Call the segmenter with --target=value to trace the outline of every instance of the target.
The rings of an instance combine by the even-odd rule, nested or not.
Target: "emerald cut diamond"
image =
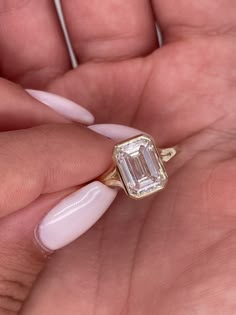
[[[163,189],[167,182],[167,175],[160,156],[151,137],[147,135],[141,135],[121,143],[115,146],[113,156],[119,172],[122,181],[128,195],[136,199],[143,198],[156,192]]]

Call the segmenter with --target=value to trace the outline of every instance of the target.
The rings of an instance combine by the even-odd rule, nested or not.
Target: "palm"
[[[233,190],[235,162],[233,158],[234,150],[234,116],[226,114],[234,111],[232,102],[234,91],[230,88],[227,65],[228,56],[216,56],[222,41],[212,41],[212,46],[202,59],[201,53],[209,42],[197,39],[195,43],[173,44],[158,51],[144,61],[132,61],[110,66],[105,65],[93,66],[87,65],[74,71],[50,85],[50,89],[58,93],[61,85],[70,87],[72,91],[80,78],[93,68],[93,77],[99,76],[96,72],[111,76],[124,84],[112,99],[108,99],[107,110],[98,117],[100,121],[111,120],[115,122],[129,124],[131,120],[134,126],[151,133],[163,144],[181,142],[182,152],[169,171],[172,175],[168,188],[156,197],[138,203],[129,200],[122,194],[102,220],[81,239],[55,255],[42,275],[32,297],[32,301],[37,307],[39,313],[53,312],[54,302],[51,307],[45,302],[49,299],[55,300],[61,306],[56,314],[75,314],[80,313],[93,314],[94,309],[103,314],[186,314],[194,313],[219,314],[232,314],[234,307],[234,300],[227,297],[235,291],[233,263],[234,259],[234,216],[236,201]],[[137,72],[145,73],[142,67],[149,67],[150,71],[145,80],[141,82],[137,78]],[[141,93],[134,102],[134,96],[137,86],[141,87]],[[58,300],[58,296],[67,296],[66,302]],[[81,95],[74,92],[73,97],[79,100]],[[123,114],[129,103],[128,115]],[[226,62],[218,63],[219,58]],[[215,52],[213,60],[211,49]],[[128,85],[127,78],[133,83]],[[128,71],[132,67],[131,77]],[[166,104],[168,108],[163,108],[162,104]],[[123,71],[116,73],[123,66]],[[66,95],[71,90],[64,90]],[[121,103],[120,98],[126,100]]]
[[[169,19],[164,7],[171,6],[171,1],[155,1],[154,5],[163,28],[167,27],[166,36],[167,45],[144,58],[132,58],[150,54],[156,46],[153,28],[149,39],[148,36],[152,23],[143,22],[132,40],[130,33],[105,46],[114,60],[105,55],[98,40],[92,43],[99,56],[91,56],[91,50],[83,48],[89,45],[89,36],[85,39],[72,26],[77,23],[72,9],[70,13],[72,41],[77,37],[80,48],[75,51],[84,65],[52,80],[47,85],[48,90],[67,96],[88,107],[95,113],[98,122],[112,122],[132,125],[153,135],[160,146],[181,143],[182,151],[169,170],[171,176],[168,188],[157,196],[138,203],[130,200],[122,194],[101,221],[78,241],[56,254],[50,261],[39,279],[27,304],[25,314],[54,314],[57,305],[56,314],[136,314],[182,314],[233,314],[235,308],[233,294],[235,289],[234,260],[234,217],[236,200],[233,189],[235,185],[235,116],[234,100],[236,96],[233,85],[236,62],[232,28],[219,28],[213,17],[209,17],[209,27],[197,30],[196,26],[208,24],[199,12],[195,14],[184,0],[180,1],[181,19]],[[33,80],[26,75],[19,79],[23,85],[38,87],[42,86],[41,78],[37,72]],[[217,20],[223,13],[208,1]],[[61,56],[59,74],[69,67]],[[233,3],[229,0],[223,7],[232,11]],[[137,18],[145,17],[143,6]],[[101,34],[108,42],[112,36]],[[55,75],[51,71],[48,80]],[[139,10],[135,4],[131,9]],[[172,25],[177,25],[174,33]],[[192,15],[194,24],[191,29]],[[126,45],[126,38],[131,41]],[[197,20],[199,14],[203,19]],[[230,24],[231,13],[228,18]]]

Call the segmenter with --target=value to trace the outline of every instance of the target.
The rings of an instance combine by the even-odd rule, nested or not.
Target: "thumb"
[[[23,303],[29,294],[32,285],[35,281],[37,276],[43,267],[47,257],[39,248],[35,243],[33,239],[34,229],[37,224],[45,213],[52,207],[62,198],[74,190],[72,189],[65,190],[67,191],[52,194],[48,196],[43,196],[29,206],[15,213],[1,219],[0,224],[0,315],[18,314],[21,308]]]

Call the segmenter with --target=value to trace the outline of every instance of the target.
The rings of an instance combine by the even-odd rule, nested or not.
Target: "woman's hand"
[[[84,126],[73,124],[64,117],[59,115],[32,97],[21,88],[7,81],[2,79],[0,83],[1,96],[0,109],[1,113],[0,150],[0,168],[1,172],[0,193],[0,314],[11,314],[19,312],[23,303],[30,292],[38,274],[46,262],[49,251],[62,247],[87,230],[104,212],[116,196],[116,192],[96,181],[90,182],[105,171],[110,165],[110,157],[113,145],[111,141],[91,131]],[[49,94],[30,91],[32,95],[41,99],[56,110],[68,117],[69,113],[73,112],[77,121],[90,121],[92,116],[79,106],[59,97]],[[74,197],[77,206],[72,207],[75,213],[72,218],[62,220],[64,227],[61,231],[57,224],[48,223],[48,214],[52,208],[62,200],[70,206]],[[67,105],[66,112],[62,111],[63,105]],[[70,224],[73,218],[75,222],[74,227]],[[58,210],[57,219],[60,215]],[[83,185],[87,182],[91,184]]]
[[[235,98],[236,42],[235,38],[236,18],[235,1],[188,1],[154,0],[151,8],[150,2],[145,0],[115,1],[62,1],[72,43],[81,66],[74,70],[70,69],[69,59],[53,6],[49,1],[8,1],[2,7],[0,38],[2,69],[2,75],[29,88],[45,89],[67,97],[89,108],[100,122],[110,122],[131,125],[153,135],[161,146],[180,143],[183,151],[169,169],[171,176],[168,188],[157,196],[136,203],[122,194],[101,221],[82,238],[58,253],[48,262],[47,267],[39,278],[22,314],[65,314],[138,315],[233,314],[235,310],[234,294],[236,273],[234,263],[236,256],[235,211],[236,207],[235,188],[236,167],[235,152]],[[163,30],[164,47],[158,49],[154,24],[155,17]],[[11,9],[11,2],[17,7]]]

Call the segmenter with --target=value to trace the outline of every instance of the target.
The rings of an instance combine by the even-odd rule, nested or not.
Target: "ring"
[[[122,188],[128,196],[134,199],[141,199],[153,194],[165,188],[168,180],[168,176],[164,164],[173,158],[177,153],[177,147],[166,148],[164,149],[157,148],[152,137],[145,134],[143,134],[118,143],[114,147],[112,156],[113,158],[113,166],[104,174],[98,179],[107,186]]]

